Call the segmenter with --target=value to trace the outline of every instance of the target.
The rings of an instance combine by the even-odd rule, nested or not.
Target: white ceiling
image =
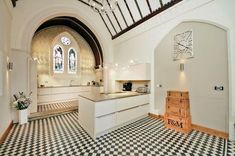
[[[106,26],[106,27],[113,39],[140,24],[150,18],[165,10],[170,7],[171,7],[175,4],[183,0],[118,0],[118,6],[114,11],[107,14],[100,14],[100,16]],[[82,4],[86,4],[89,5],[89,4],[88,0],[77,0],[84,3]],[[99,5],[99,3],[103,0],[94,0],[98,3],[96,4]]]

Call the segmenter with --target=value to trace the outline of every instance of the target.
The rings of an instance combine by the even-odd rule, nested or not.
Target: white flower
[[[19,96],[15,94],[13,95],[15,99],[16,100],[12,103],[13,107],[14,107],[19,110],[27,109],[30,104],[31,104],[31,100],[30,95],[31,97],[32,92],[30,93],[28,97],[26,97],[26,96],[23,92],[19,92]]]

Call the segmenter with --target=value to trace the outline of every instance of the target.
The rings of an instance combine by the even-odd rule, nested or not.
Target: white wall
[[[155,59],[156,63],[155,68],[155,82],[163,87],[154,89],[156,97],[155,102],[155,108],[159,110],[161,115],[164,115],[165,111],[165,99],[167,90],[188,90],[190,97],[190,107],[192,119],[192,123],[219,130],[224,132],[228,132],[228,111],[229,107],[228,100],[228,67],[227,36],[226,31],[216,26],[199,22],[183,22],[176,27],[167,35],[164,38],[155,50]],[[172,53],[174,50],[174,36],[189,30],[193,30],[193,48],[194,58],[183,60],[172,61]],[[185,67],[183,73],[179,69],[179,64],[184,62]],[[225,90],[221,91],[214,90],[215,86],[223,86]]]
[[[155,96],[154,90],[156,87],[154,80],[154,73],[156,69],[154,67],[154,53],[155,49],[165,35],[176,26],[183,21],[206,21],[223,27],[227,30],[228,34],[228,51],[229,73],[229,115],[230,127],[229,131],[230,139],[235,140],[235,131],[232,123],[235,123],[235,59],[235,28],[234,11],[235,1],[231,0],[185,0],[180,3],[172,8],[154,17],[142,24],[114,40],[114,62],[120,63],[123,62],[127,62],[131,59],[136,59],[142,62],[151,62],[151,71],[152,75],[151,88],[152,93],[150,102],[153,110],[154,108]]]
[[[30,58],[28,53],[25,51],[20,51],[16,49],[12,49],[12,60],[14,64],[14,68],[12,72],[12,95],[17,93],[19,92],[23,92],[27,94],[29,93],[28,86],[29,88],[29,80],[28,75],[29,71],[28,66],[28,59]]]
[[[10,87],[10,77],[11,73],[9,71],[8,72],[6,67],[7,63],[7,58],[10,57],[10,33],[11,18],[12,20],[11,13],[11,9],[5,0],[1,0],[0,3],[0,85],[1,83],[0,88],[2,94],[0,96],[0,137],[1,137],[9,125],[11,121],[11,115],[9,97],[10,97],[9,93]]]

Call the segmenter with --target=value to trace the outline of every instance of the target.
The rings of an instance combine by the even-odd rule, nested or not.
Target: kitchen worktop
[[[58,88],[71,87],[103,87],[101,86],[87,85],[68,85],[66,86],[51,86],[37,87],[40,88]]]
[[[92,101],[95,102],[103,101],[107,100],[116,99],[129,97],[142,95],[149,94],[147,93],[141,93],[133,92],[129,91],[131,92],[122,92],[110,93],[106,94],[97,92],[95,93],[89,92],[79,93],[79,97],[80,96],[87,99]]]

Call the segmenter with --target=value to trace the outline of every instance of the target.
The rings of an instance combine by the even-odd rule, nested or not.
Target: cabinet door
[[[42,103],[46,103],[51,102],[51,95],[44,95],[36,97],[39,98],[37,100],[38,104]]]
[[[150,110],[150,104],[147,104],[139,106],[138,113],[138,117],[143,116],[148,114]]]
[[[117,113],[117,125],[119,125],[125,123],[134,119],[138,117],[139,115],[139,108],[137,107],[135,107],[131,109],[125,110],[118,112]]]
[[[97,133],[107,130],[116,126],[116,117],[115,113],[111,113],[113,114],[103,115],[105,116],[96,117],[95,126],[95,133]]]
[[[120,71],[119,74],[117,74],[116,80],[150,80],[150,64],[148,63],[138,63],[140,64],[135,64],[128,66],[130,67]]]
[[[108,101],[103,101],[95,103],[95,116],[97,117],[112,113],[116,111],[115,106],[115,100],[106,100]]]
[[[53,94],[52,93],[51,88],[38,88],[37,92],[38,91],[37,95],[38,93],[38,96],[47,95]]]
[[[141,105],[149,103],[149,95],[138,95],[140,96],[135,96],[126,98],[120,99],[117,100],[116,105],[117,111],[119,111],[127,109]]]

